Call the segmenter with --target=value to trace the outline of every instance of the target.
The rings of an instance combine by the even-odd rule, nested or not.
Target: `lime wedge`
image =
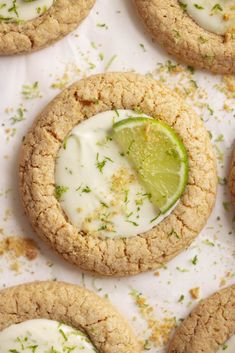
[[[140,182],[147,192],[153,205],[162,213],[166,213],[176,202],[180,197],[184,191],[188,180],[188,161],[187,152],[182,142],[179,137],[171,127],[161,121],[149,118],[134,117],[122,120],[113,125],[113,138],[119,146],[122,155],[126,156],[137,173]]]

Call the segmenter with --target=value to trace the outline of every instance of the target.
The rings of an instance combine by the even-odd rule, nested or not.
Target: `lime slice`
[[[113,125],[113,138],[120,147],[122,155],[127,157],[136,171],[140,182],[146,190],[150,197],[151,201],[158,210],[162,213],[166,213],[176,202],[180,197],[184,191],[188,180],[188,161],[187,152],[181,140],[171,127],[161,121],[149,118],[134,117],[123,120]]]

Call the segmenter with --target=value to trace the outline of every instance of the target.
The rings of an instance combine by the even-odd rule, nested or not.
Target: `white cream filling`
[[[235,335],[233,335],[227,342],[223,344],[217,352],[218,353],[234,353],[235,351]]]
[[[38,17],[49,9],[53,4],[55,0],[39,0],[27,1],[29,2],[22,0],[0,0],[0,22],[3,21],[28,21]]]
[[[124,110],[109,111],[98,114],[79,124],[73,129],[61,148],[58,154],[55,171],[56,193],[63,209],[70,221],[82,231],[93,234],[109,237],[127,237],[146,232],[161,222],[171,212],[173,208],[166,214],[158,216],[157,211],[151,202],[149,196],[137,179],[136,173],[130,165],[126,157],[122,156],[118,147],[110,138],[113,123],[131,116],[141,116],[132,111]]]
[[[36,320],[29,320],[9,327],[0,332],[0,352],[3,353],[47,353],[61,353],[59,352],[68,353],[91,353],[98,352],[85,334],[71,327],[52,320],[42,319],[38,319]]]
[[[228,32],[232,32],[235,31],[235,0],[183,0],[179,1],[182,7],[195,21],[198,24],[207,31],[212,32],[216,34],[223,35]]]

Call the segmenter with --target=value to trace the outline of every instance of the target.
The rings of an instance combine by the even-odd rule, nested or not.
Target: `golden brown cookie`
[[[205,300],[201,301],[200,303],[182,323],[178,328],[170,344],[168,353],[216,353],[219,348],[232,336],[235,334],[235,285],[232,286],[218,292]]]
[[[92,292],[78,286],[62,282],[48,282],[38,282],[20,285],[0,291],[0,332],[11,325],[34,319],[48,319],[62,322],[77,329],[82,330],[90,339],[94,346],[98,349],[100,353],[137,353],[141,351],[137,340],[127,322],[106,300],[102,299]]]
[[[229,178],[229,187],[231,192],[232,198],[233,203],[235,204],[235,152],[234,150],[232,160],[230,173]]]
[[[24,53],[38,50],[51,44],[76,28],[81,21],[85,18],[95,2],[95,0],[56,0],[50,9],[40,16],[33,20],[20,23],[15,23],[0,21],[0,55],[7,55]]]
[[[59,95],[50,103],[40,115],[24,139],[21,152],[19,171],[20,192],[26,214],[37,234],[49,243],[59,253],[67,260],[83,269],[96,272],[100,274],[120,276],[131,275],[161,266],[190,245],[206,223],[215,201],[217,180],[215,160],[208,133],[201,120],[190,107],[186,105],[181,98],[153,79],[132,73],[108,73],[93,76],[82,80],[74,84]],[[172,127],[180,136],[187,150],[189,158],[189,179],[185,192],[173,212],[158,225],[146,233],[127,238],[102,238],[82,232],[68,220],[55,196],[55,180],[54,173],[56,156],[65,138],[78,123],[101,112],[114,109],[136,109],[137,107],[146,114],[164,121]]]
[[[198,25],[183,9],[178,0],[135,0],[138,12],[153,37],[160,45],[166,49],[168,53],[174,55],[177,59],[195,67],[207,69],[213,72],[226,74],[231,73],[235,73],[235,37],[231,35],[231,37],[223,36],[208,32]]]

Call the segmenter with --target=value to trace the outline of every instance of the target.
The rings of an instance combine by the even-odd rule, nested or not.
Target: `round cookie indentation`
[[[79,24],[87,15],[94,4],[96,0],[56,0],[54,4],[50,8],[50,9],[40,16],[30,21],[27,21],[22,23],[0,22],[0,55],[6,55],[19,54],[39,50],[51,44],[64,36],[76,28]]]
[[[49,10],[49,9],[53,4],[53,0],[36,0],[31,1],[19,0],[5,0],[4,3],[1,3],[0,10],[0,22],[10,23],[9,22],[21,23],[25,21],[29,21],[34,19],[38,17],[44,13]]]
[[[0,332],[0,342],[1,352],[19,353],[23,351],[31,351],[33,353],[57,353],[61,352],[68,353],[82,353],[97,353],[96,349],[87,336],[81,331],[65,324],[57,321],[45,319],[32,319],[34,320],[29,320],[16,324],[11,325]],[[49,338],[48,336],[48,332],[50,332]]]
[[[210,70],[213,72],[226,74],[235,73],[235,38],[233,33],[223,36],[212,33],[205,30],[194,21],[180,5],[179,0],[135,0],[138,12],[140,16],[155,40],[171,54],[175,56],[179,60],[184,62],[189,65]]]
[[[54,99],[41,114],[25,138],[22,147],[19,170],[20,184],[20,191],[24,208],[36,232],[67,260],[84,269],[106,275],[124,276],[137,273],[158,267],[171,259],[184,249],[188,247],[204,226],[214,205],[217,181],[215,160],[208,133],[200,119],[191,108],[184,104],[182,99],[154,80],[143,76],[131,73],[110,73],[90,77],[74,84]],[[81,121],[104,111],[116,109],[130,109],[134,110],[138,107],[145,114],[162,120],[174,128],[182,140],[187,150],[189,158],[189,180],[185,191],[180,201],[172,213],[165,220],[148,232],[128,238],[108,239],[102,239],[83,233],[69,222],[55,196],[55,159],[64,139],[73,128]]]
[[[113,139],[113,124],[118,121],[137,116],[146,117],[146,115],[129,110],[116,110],[103,112],[91,117],[75,126],[63,142],[56,159],[55,170],[56,196],[62,208],[70,222],[91,236],[96,236],[113,238],[134,236],[148,231],[158,224],[172,212],[177,202],[165,213],[160,214],[152,202],[151,196],[139,181],[137,172],[130,163],[127,157],[121,153],[118,145]]]
[[[229,177],[229,187],[232,197],[233,204],[235,205],[235,151],[234,149],[232,160],[230,172]]]
[[[139,345],[131,329],[125,320],[106,300],[102,299],[92,292],[78,286],[62,282],[51,282],[38,282],[20,285],[0,291],[0,310],[1,314],[0,331],[12,325],[35,319],[47,319],[62,322],[67,325],[83,331],[90,339],[92,343],[99,351],[99,353],[127,353],[140,352]]]
[[[200,303],[182,323],[177,329],[168,349],[168,353],[217,353],[220,347],[221,347],[226,343],[228,339],[235,335],[235,284],[214,294],[210,297],[200,302]]]

